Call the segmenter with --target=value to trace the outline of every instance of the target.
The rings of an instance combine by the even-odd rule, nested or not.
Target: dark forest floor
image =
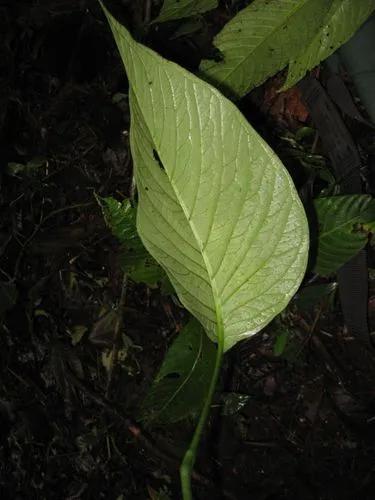
[[[96,2],[66,0],[0,1],[1,34],[0,127],[0,491],[0,499],[93,499],[134,500],[179,498],[178,463],[194,427],[191,421],[160,428],[141,429],[136,422],[137,408],[183,320],[184,313],[158,289],[130,282],[127,287],[121,357],[113,372],[107,370],[114,324],[98,319],[108,317],[121,296],[122,276],[118,261],[118,246],[106,227],[93,193],[121,198],[129,195],[132,175],[128,138],[127,81],[109,31]],[[202,447],[195,480],[196,498],[329,500],[374,499],[375,477],[375,415],[367,389],[371,384],[371,374],[353,365],[348,352],[356,349],[355,341],[346,331],[336,298],[311,307],[292,305],[282,318],[289,331],[288,344],[282,355],[275,355],[275,336],[280,325],[274,323],[262,333],[234,348],[225,361],[220,388]],[[295,92],[277,98],[270,86],[262,95],[242,101],[241,108],[261,134],[267,137],[289,166],[280,136],[292,133],[309,119]],[[205,47],[206,34],[197,35],[195,47],[187,38],[170,41],[166,32],[151,31],[146,42],[167,56],[195,69]],[[137,30],[137,7],[124,1],[123,15],[129,14]],[[217,31],[224,14],[209,17],[211,31]]]

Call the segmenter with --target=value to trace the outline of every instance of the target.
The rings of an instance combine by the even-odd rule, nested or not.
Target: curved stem
[[[216,356],[215,364],[207,396],[192,439],[188,449],[186,452],[180,467],[180,477],[183,500],[193,500],[191,485],[191,476],[195,461],[200,440],[210,409],[213,397],[217,383],[220,371],[223,356],[224,344],[224,333],[222,321],[220,321],[217,328],[218,346]]]

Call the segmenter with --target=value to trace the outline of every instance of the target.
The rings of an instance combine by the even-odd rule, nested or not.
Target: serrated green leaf
[[[202,327],[193,317],[179,334],[168,351],[161,367],[142,405],[141,412],[141,418],[148,421],[167,423],[175,422],[200,411],[207,395],[208,389],[214,366],[216,353],[216,347],[207,337]]]
[[[365,21],[375,9],[375,0],[334,0],[323,25],[313,39],[309,46],[301,51],[297,58],[290,62],[287,78],[282,90],[289,88],[299,81],[307,72],[329,56],[349,39]]]
[[[324,20],[332,0],[256,0],[247,7],[241,11],[228,23],[224,27],[214,39],[214,44],[220,51],[223,57],[222,61],[203,60],[200,67],[201,72],[208,80],[235,97],[239,98],[286,66],[290,61],[298,56],[303,48],[308,46]]]
[[[97,196],[97,199],[102,209],[106,223],[111,230],[114,236],[118,239],[122,246],[120,261],[122,270],[134,281],[138,283],[146,283],[151,285],[166,279],[165,272],[145,248],[138,234],[136,227],[136,217],[137,209],[131,205],[130,201],[126,199],[121,202],[111,197],[102,198]]]
[[[202,324],[211,338],[215,340],[223,333],[226,349],[257,332],[285,307],[301,282],[305,271],[308,247],[308,226],[303,208],[291,179],[277,156],[251,127],[236,107],[214,88],[177,65],[164,59],[151,50],[135,42],[123,27],[107,14],[115,38],[125,65],[131,87],[130,98],[132,121],[130,139],[139,196],[137,219],[138,231],[145,246],[166,271],[182,303]]]
[[[121,202],[120,202],[112,197],[102,197],[96,196],[102,210],[106,224],[110,228],[112,233],[118,240],[122,244],[126,244],[133,240],[139,240],[139,244],[141,244],[136,229],[136,209],[131,204],[129,199],[125,199]]]
[[[188,17],[203,13],[215,9],[218,5],[218,0],[164,0],[162,8],[157,18],[152,23],[159,23]]]
[[[345,195],[323,198],[319,198],[314,202],[319,224],[319,233],[317,259],[315,270],[322,275],[328,275],[336,271],[344,264],[357,254],[366,244],[369,236],[369,232],[373,232],[375,225],[375,202],[370,195]]]

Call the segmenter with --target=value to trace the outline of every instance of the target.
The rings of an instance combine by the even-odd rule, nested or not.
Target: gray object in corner
[[[357,90],[359,96],[371,120],[375,125],[375,15],[373,14],[350,40],[340,48],[339,53],[344,65],[353,81]]]

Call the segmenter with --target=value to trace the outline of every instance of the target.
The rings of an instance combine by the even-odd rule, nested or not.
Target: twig
[[[151,0],[146,0],[145,5],[144,25],[148,25],[151,19]]]
[[[146,449],[154,456],[157,457],[165,463],[170,464],[177,471],[180,464],[180,459],[176,456],[161,450],[150,436],[145,433],[133,419],[125,415],[117,405],[99,394],[92,389],[75,374],[69,367],[67,370],[67,376],[73,384],[88,396],[96,403],[107,411],[111,415],[121,420],[124,424],[128,432]],[[193,470],[192,473],[192,478],[204,486],[213,490],[217,490],[212,481]],[[231,492],[223,490],[220,495],[231,500],[235,499]]]
[[[6,249],[6,248],[10,242],[12,238],[12,237],[11,233],[6,240],[4,242],[0,248],[0,255],[1,257],[4,253]]]
[[[316,150],[319,138],[319,134],[316,130],[315,133],[313,143],[311,147],[311,153],[314,154]]]
[[[341,368],[337,363],[332,357],[326,348],[317,335],[311,335],[312,327],[307,324],[305,320],[301,317],[300,322],[301,327],[308,333],[308,339],[312,338],[311,339],[313,345],[324,361],[325,367],[329,374],[334,377],[335,380],[338,385],[344,385],[344,375]]]
[[[117,365],[118,361],[119,350],[120,344],[120,335],[122,330],[123,324],[123,311],[125,306],[127,289],[127,283],[128,281],[126,272],[124,273],[122,282],[122,286],[120,299],[117,308],[117,315],[115,324],[114,328],[113,343],[111,360],[108,375],[106,390],[105,395],[108,399],[112,384],[114,371]]]
[[[158,448],[153,442],[152,438],[151,438],[145,434],[133,419],[125,415],[119,407],[113,402],[102,396],[92,389],[74,373],[71,369],[67,369],[67,376],[73,384],[88,396],[96,403],[107,411],[111,415],[121,420],[130,434],[145,448],[151,451],[152,454],[167,463],[172,463],[176,469],[179,463],[178,457],[171,456]]]
[[[320,305],[314,318],[313,322],[311,326],[307,324],[305,320],[301,317],[299,321],[301,325],[306,331],[308,335],[307,336],[302,342],[302,344],[299,350],[296,355],[297,359],[306,345],[312,338],[318,323],[323,310],[323,305]]]
[[[9,284],[13,283],[14,280],[13,279],[7,272],[0,268],[0,272],[8,279],[9,283]]]

